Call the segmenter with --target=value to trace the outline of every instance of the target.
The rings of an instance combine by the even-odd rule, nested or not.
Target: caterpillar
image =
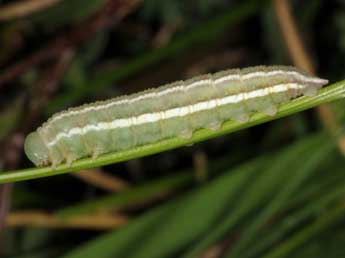
[[[202,128],[217,130],[221,128],[223,121],[234,120],[242,122],[247,122],[253,112],[260,112],[272,116],[276,114],[278,105],[302,95],[314,96],[319,88],[328,83],[327,80],[314,77],[294,67],[286,66],[258,66],[239,69],[233,69],[210,74],[201,75],[185,81],[179,81],[127,96],[122,96],[105,101],[101,101],[72,108],[54,115],[34,132],[30,133],[25,139],[24,148],[27,157],[37,166],[50,165],[54,167],[62,163],[70,164],[74,161],[81,158],[91,156],[95,158],[102,154],[123,150],[173,137],[190,138],[195,130]]]

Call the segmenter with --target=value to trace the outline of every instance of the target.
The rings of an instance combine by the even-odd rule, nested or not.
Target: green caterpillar
[[[185,81],[179,81],[135,94],[124,96],[69,109],[54,115],[36,131],[27,136],[24,148],[27,156],[37,166],[50,165],[55,166],[64,162],[70,164],[75,160],[89,156],[95,158],[99,155],[159,141],[166,138],[177,137],[189,138],[195,130],[202,128],[219,129],[224,121],[231,120],[246,122],[255,110],[272,116],[276,114],[278,104],[286,102],[301,95],[314,96],[319,88],[328,83],[328,81],[310,75],[294,67],[282,66],[259,66],[240,69],[233,69],[211,74],[202,75]]]

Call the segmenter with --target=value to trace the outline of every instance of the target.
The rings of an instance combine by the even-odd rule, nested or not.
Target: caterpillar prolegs
[[[55,166],[64,162],[70,164],[75,160],[88,156],[96,157],[102,154],[127,149],[173,137],[180,137],[189,138],[195,130],[202,128],[219,129],[224,121],[231,120],[246,122],[253,111],[259,111],[271,116],[276,114],[278,105],[302,95],[312,96],[316,94],[318,89],[329,82],[310,75],[296,68],[287,66],[258,66],[241,69],[233,69],[211,74],[202,75],[185,81],[179,81],[127,96],[123,96],[104,101],[88,104],[55,114],[38,129],[27,136],[24,147],[27,156],[36,166],[49,165]]]

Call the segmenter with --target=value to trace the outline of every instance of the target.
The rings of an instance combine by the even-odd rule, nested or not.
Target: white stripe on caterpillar
[[[191,84],[184,86],[177,86],[172,88],[168,88],[162,91],[144,94],[135,98],[129,99],[125,99],[104,104],[104,105],[91,106],[80,110],[71,110],[65,113],[61,113],[53,117],[50,122],[56,121],[64,117],[81,114],[91,111],[96,111],[108,108],[116,105],[125,104],[131,104],[140,100],[148,98],[156,97],[160,97],[177,91],[184,90],[189,90],[203,84],[210,80],[208,79],[205,80],[197,81]],[[287,75],[294,76],[300,80],[307,83],[311,83],[324,84],[325,80],[323,79],[307,76],[294,71],[277,70],[277,71],[264,72],[262,71],[254,72],[243,75],[237,74],[233,74],[223,77],[214,80],[214,83],[220,83],[226,81],[236,80],[240,80],[245,81],[254,78],[259,78],[271,76],[282,75]]]
[[[295,83],[290,83],[286,84],[282,84],[276,85],[272,87],[261,89],[256,90],[245,94],[241,93],[234,95],[232,95],[222,98],[215,99],[208,101],[201,102],[187,106],[176,108],[170,109],[162,112],[149,113],[140,115],[136,117],[127,118],[121,119],[116,119],[111,122],[101,122],[95,125],[88,125],[82,128],[78,127],[70,129],[67,133],[64,132],[58,133],[54,140],[48,143],[48,146],[52,146],[54,145],[63,138],[73,137],[73,135],[84,134],[90,131],[99,131],[103,130],[120,128],[143,124],[156,122],[163,119],[167,119],[175,117],[180,117],[188,115],[188,114],[210,109],[216,108],[218,106],[225,105],[233,103],[238,103],[246,99],[250,99],[267,96],[270,92],[275,93],[285,92],[290,89],[300,90],[304,88],[303,86]]]

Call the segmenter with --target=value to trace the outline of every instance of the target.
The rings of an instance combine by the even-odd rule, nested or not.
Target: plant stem
[[[220,130],[216,131],[212,131],[207,129],[203,129],[195,131],[190,139],[174,138],[163,140],[155,143],[137,147],[100,156],[96,159],[86,158],[76,161],[70,166],[63,164],[55,168],[49,167],[33,168],[21,170],[4,172],[0,174],[0,183],[14,182],[19,181],[55,175],[106,165],[121,162],[154,154],[199,142],[222,135],[237,131],[246,128],[269,121],[290,115],[316,106],[322,104],[340,99],[345,97],[345,80],[331,85],[320,90],[316,96],[312,97],[301,97],[287,103],[280,105],[278,112],[275,116],[268,116],[261,113],[253,113],[249,121],[245,123],[241,123],[234,121],[229,121],[225,122]]]

